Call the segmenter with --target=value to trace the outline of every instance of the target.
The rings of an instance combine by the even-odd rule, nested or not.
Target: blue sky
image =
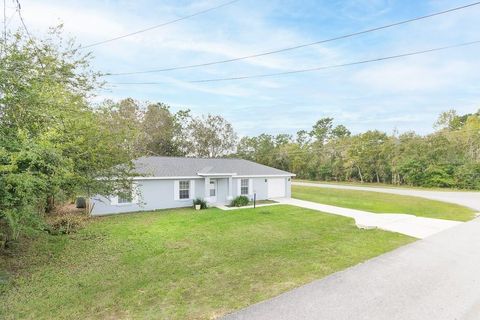
[[[476,40],[480,40],[480,6],[357,37],[279,54],[214,66],[160,73],[107,78],[112,82],[160,82],[156,85],[118,85],[99,92],[96,100],[132,97],[139,100],[168,103],[173,109],[190,108],[194,114],[212,113],[222,115],[233,124],[239,135],[290,133],[309,128],[318,119],[326,116],[334,118],[337,124],[343,124],[356,133],[375,128],[389,132],[414,130],[420,133],[429,133],[439,113],[454,108],[460,113],[472,112],[480,108],[480,45],[372,64],[278,77],[214,83],[188,83],[189,80],[278,72],[368,59]],[[102,72],[126,72],[206,62],[257,53],[337,36],[463,5],[474,1],[357,0],[351,1],[241,0],[231,5],[158,29],[92,48],[94,56],[93,67]],[[226,2],[221,0],[131,1],[70,1],[22,0],[22,13],[32,33],[40,35],[50,26],[63,22],[67,33],[76,37],[79,43],[88,44],[154,25]],[[12,27],[18,23],[14,17],[11,22]]]

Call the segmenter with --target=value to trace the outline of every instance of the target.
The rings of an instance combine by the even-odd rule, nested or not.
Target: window
[[[248,195],[249,191],[249,179],[241,179],[241,195]]]
[[[125,204],[132,203],[133,198],[132,193],[132,188],[130,187],[131,188],[126,188],[118,192],[118,204]]]
[[[190,181],[186,180],[188,181],[179,181],[179,199],[190,199]]]
[[[210,181],[210,191],[209,193],[211,197],[215,197],[216,194],[215,183],[214,181]]]

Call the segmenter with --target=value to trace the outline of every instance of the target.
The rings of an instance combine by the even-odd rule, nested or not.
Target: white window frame
[[[117,200],[117,204],[120,205],[130,204],[133,203],[133,196],[131,190],[130,192],[130,196],[127,198],[123,198],[119,193]]]
[[[130,197],[129,201],[121,201],[123,200],[120,195],[118,193],[110,198],[110,204],[112,205],[119,206],[130,205],[139,203],[138,187],[137,183],[132,183],[131,187],[129,188],[130,190]]]
[[[179,182],[178,195],[178,199],[181,200],[187,200],[191,199],[191,181],[189,180],[180,180]],[[188,197],[182,197],[182,191],[188,191]],[[187,184],[187,188],[186,189],[184,185],[182,189],[182,184],[186,184],[185,183]]]
[[[249,179],[247,178],[243,178],[245,179],[240,179],[240,195],[244,196],[248,196],[249,195],[250,187]],[[246,188],[246,193],[242,192],[244,191],[244,188]],[[246,181],[246,186],[244,185],[245,183]]]
[[[192,200],[195,196],[195,180],[182,179],[180,180],[174,180],[173,183],[173,199],[176,201],[185,201]],[[180,199],[180,182],[182,181],[189,182],[189,198],[184,198]],[[185,190],[187,189],[183,189],[181,190]]]
[[[212,197],[216,197],[216,181],[212,180],[210,180],[209,185],[209,196]],[[213,184],[213,189],[212,187]],[[213,195],[212,193],[213,190]]]

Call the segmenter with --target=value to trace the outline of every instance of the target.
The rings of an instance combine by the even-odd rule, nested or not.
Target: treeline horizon
[[[225,157],[235,157],[253,161],[294,173],[301,179],[343,182],[370,182],[400,185],[470,189],[480,189],[480,112],[458,115],[454,109],[440,114],[434,126],[435,131],[429,134],[421,135],[412,131],[388,134],[379,130],[370,130],[360,133],[352,134],[347,127],[341,124],[335,126],[333,118],[325,117],[315,122],[309,130],[301,130],[294,134],[262,134],[255,136],[245,136],[239,139],[232,125],[220,115],[204,115],[197,117],[192,116],[189,109],[180,110],[173,114],[168,104],[140,102],[128,98],[115,103],[110,102],[113,112],[131,120],[127,121],[137,128],[137,155],[142,156]]]
[[[252,137],[243,137],[237,145],[236,156],[292,172],[302,179],[343,182],[370,182],[400,185],[470,189],[480,189],[480,111],[472,114],[458,115],[454,109],[440,114],[434,126],[435,131],[429,134],[421,135],[411,131],[398,134],[388,134],[379,130],[369,130],[362,133],[353,134],[343,125],[334,126],[334,118],[323,118],[317,121],[310,130],[301,130],[295,136],[287,134],[272,135],[262,134]]]

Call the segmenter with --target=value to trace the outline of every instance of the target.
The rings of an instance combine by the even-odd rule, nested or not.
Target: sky
[[[333,117],[336,124],[344,124],[354,133],[377,129],[390,133],[414,130],[422,134],[433,132],[433,125],[440,112],[455,108],[460,114],[473,112],[480,108],[480,44],[443,51],[375,63],[291,75],[221,82],[195,83],[189,82],[195,80],[272,73],[359,61],[472,41],[480,40],[480,5],[420,21],[355,37],[262,57],[204,67],[157,73],[105,77],[106,88],[98,91],[95,100],[133,98],[141,101],[162,102],[171,106],[173,111],[188,108],[196,115],[211,113],[221,115],[231,122],[240,136],[287,133],[294,134],[299,130],[308,130],[321,117]],[[342,1],[320,0],[240,0],[234,3],[176,23],[88,49],[93,53],[92,67],[97,71],[114,73],[166,68],[234,58],[320,40],[384,25],[468,4],[475,0],[422,1],[410,0],[348,0]],[[43,36],[49,27],[63,23],[66,35],[76,38],[77,44],[86,45],[142,29],[222,4],[229,0],[138,0],[134,1],[92,0],[21,0],[23,18],[31,33],[37,36]],[[15,13],[13,0],[6,0],[9,27],[19,27],[19,20]],[[153,82],[157,84],[132,85],[117,84],[127,82]]]

